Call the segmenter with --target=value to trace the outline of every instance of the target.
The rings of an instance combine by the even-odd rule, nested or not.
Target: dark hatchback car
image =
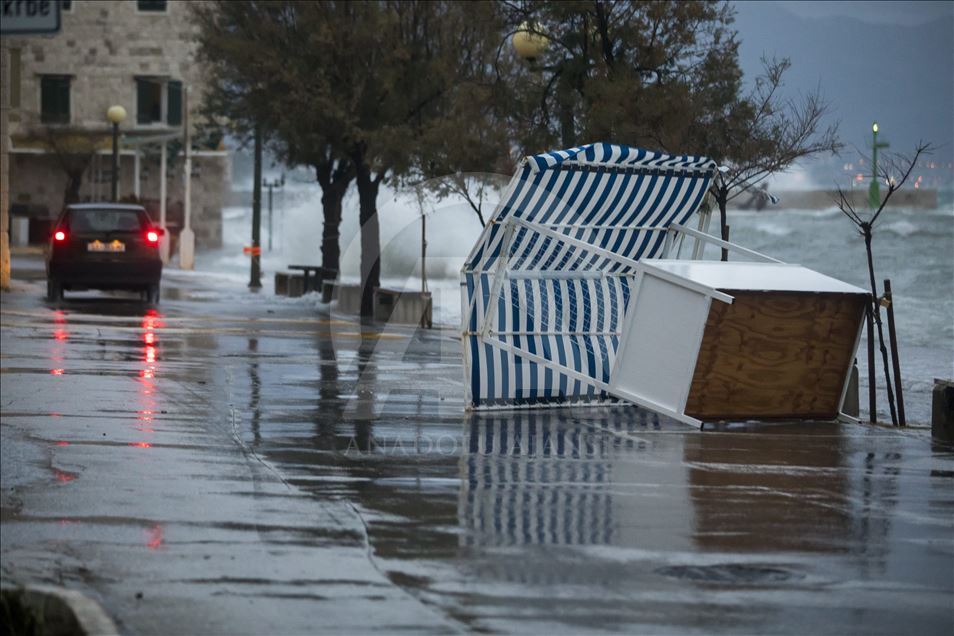
[[[129,204],[89,203],[69,205],[59,217],[54,227],[46,262],[47,276],[47,294],[50,301],[61,301],[64,291],[93,289],[106,290],[121,289],[140,292],[143,299],[150,303],[158,303],[162,268],[159,246],[163,230],[154,226],[143,206]]]

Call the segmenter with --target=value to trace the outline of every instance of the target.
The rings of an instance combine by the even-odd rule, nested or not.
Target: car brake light
[[[54,237],[55,241],[60,242],[65,241],[66,237],[66,233],[64,231],[60,230],[55,232]]]
[[[157,243],[159,240],[159,234],[155,231],[148,231],[147,234],[147,240],[151,243]]]

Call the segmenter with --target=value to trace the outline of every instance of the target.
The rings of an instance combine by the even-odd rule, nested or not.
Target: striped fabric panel
[[[470,295],[476,294],[477,302],[470,319],[466,344],[470,361],[469,391],[472,406],[542,403],[555,399],[607,399],[606,395],[581,381],[482,341],[474,332],[487,307],[493,307],[490,339],[549,359],[607,383],[619,344],[619,333],[629,298],[632,279],[625,277],[607,277],[600,279],[578,279],[508,280],[501,288],[498,298],[491,302],[492,275],[467,275],[467,289]]]
[[[628,300],[631,281],[628,265],[539,231],[540,227],[592,245],[632,261],[657,256],[665,242],[665,230],[672,223],[685,223],[702,202],[716,164],[705,157],[674,156],[611,144],[596,144],[529,157],[519,168],[494,215],[465,264],[462,283],[463,330],[467,364],[468,404],[477,407],[607,399],[606,395],[588,384],[493,344],[497,343],[549,359],[600,382],[608,382],[618,346],[619,332]],[[478,333],[486,315],[493,321],[486,342]],[[502,259],[504,276],[495,297],[491,297]],[[517,218],[532,226],[506,223]]]
[[[503,234],[500,222],[509,217],[533,222],[587,241],[631,259],[650,257],[662,249],[664,231],[655,232],[653,236],[632,237],[634,227],[654,227],[663,230],[671,224],[684,222],[699,206],[709,185],[711,173],[658,172],[654,173],[584,172],[567,168],[531,173],[524,168],[524,175],[514,184],[496,219],[488,226],[490,235],[484,248],[478,251],[470,261],[471,270],[491,270],[500,256]],[[509,253],[520,255],[533,251],[542,237],[523,230]]]
[[[585,164],[611,164],[617,166],[660,168],[658,167],[673,167],[706,168],[713,164],[707,157],[677,156],[635,148],[604,143],[596,143],[565,150],[557,151],[529,157],[528,161],[535,172],[553,168],[566,162]]]

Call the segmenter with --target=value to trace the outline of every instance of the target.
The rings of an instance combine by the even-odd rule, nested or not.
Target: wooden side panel
[[[843,383],[853,358],[858,330],[864,315],[866,297],[862,295],[739,291],[725,290],[736,298],[733,304],[712,302],[695,368],[685,412],[703,421],[755,419],[832,419],[837,416]]]

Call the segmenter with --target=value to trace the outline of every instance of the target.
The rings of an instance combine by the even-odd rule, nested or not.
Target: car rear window
[[[115,210],[109,209],[99,210],[91,209],[89,210],[70,210],[68,220],[70,230],[77,233],[94,232],[138,232],[146,229],[145,215],[135,210]]]

